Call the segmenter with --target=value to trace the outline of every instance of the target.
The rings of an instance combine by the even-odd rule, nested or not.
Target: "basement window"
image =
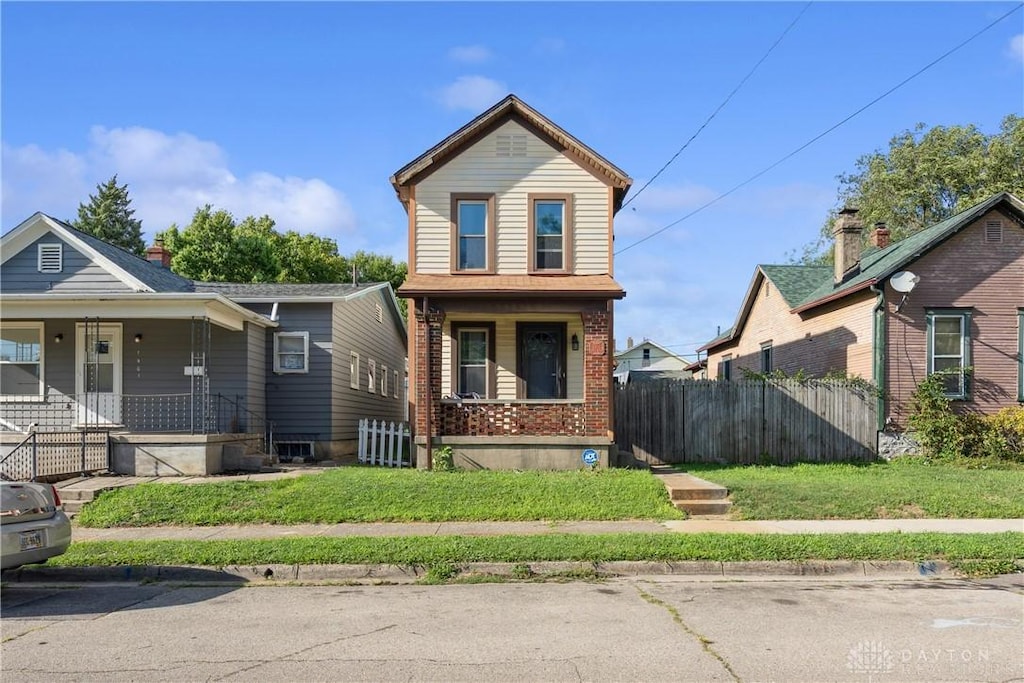
[[[278,458],[285,461],[289,461],[294,458],[301,458],[308,461],[314,459],[314,442],[310,441],[277,441],[275,444],[275,451]]]

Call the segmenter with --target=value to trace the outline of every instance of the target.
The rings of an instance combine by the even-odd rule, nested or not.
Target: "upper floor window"
[[[360,354],[354,351],[350,351],[350,387],[354,389],[360,389]]]
[[[970,364],[970,330],[971,316],[970,311],[960,310],[937,310],[927,312],[927,353],[928,373],[942,373],[945,397],[957,399],[969,399],[969,390],[966,369]]]
[[[719,365],[718,378],[727,381],[732,379],[732,357],[730,353],[729,355],[724,355]]]
[[[18,396],[41,396],[43,392],[43,322],[35,323],[4,323],[0,329],[0,393],[3,397]]]
[[[651,352],[650,348],[644,348],[642,351],[642,367],[649,367],[651,363]]]
[[[62,272],[62,243],[38,244],[37,260],[38,271],[44,273],[58,273]]]
[[[452,263],[454,272],[494,272],[494,196],[481,194],[452,195]]]
[[[280,332],[274,334],[274,372],[279,374],[294,373],[309,373],[308,356],[309,337],[307,332]]]
[[[556,195],[537,194],[529,196],[529,236],[530,270],[534,272],[567,272],[571,271],[572,217],[572,203],[570,195]]]

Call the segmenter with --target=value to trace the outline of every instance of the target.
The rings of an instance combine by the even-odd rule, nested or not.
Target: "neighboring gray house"
[[[406,327],[390,284],[236,284],[192,282],[169,271],[170,254],[159,245],[149,248],[146,260],[92,237],[39,212],[0,238],[0,454],[5,456],[31,432],[87,431],[110,433],[113,468],[129,474],[195,474],[221,471],[225,445],[239,442],[287,457],[335,458],[354,454],[359,418],[402,420],[405,413]]]
[[[616,365],[614,375],[617,381],[624,384],[637,379],[641,381],[649,379],[686,379],[692,377],[692,372],[687,369],[689,364],[685,359],[653,341],[646,339],[635,345],[632,338],[627,338],[627,349],[615,353]],[[643,373],[654,373],[647,376]]]

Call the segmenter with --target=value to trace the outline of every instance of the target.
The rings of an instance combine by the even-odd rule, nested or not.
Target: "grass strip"
[[[800,464],[789,466],[728,466],[686,465],[681,467],[696,476],[727,487],[734,505],[734,517],[741,519],[841,519],[915,518],[1024,518],[1024,469],[972,469],[908,458],[885,463],[859,464]]]
[[[89,527],[172,525],[196,526],[269,523],[276,524],[364,522],[389,522],[676,519],[684,516],[670,504],[663,482],[644,471],[609,470],[553,472],[503,472],[499,471],[443,472],[346,467],[318,474],[266,482],[232,482],[205,484],[152,483],[106,491],[82,510],[77,523]]]
[[[972,534],[914,533],[887,532],[863,534],[646,534],[642,533],[594,535],[570,534],[474,537],[458,536],[376,537],[302,537],[278,539],[186,541],[174,540],[129,541],[93,541],[72,544],[68,552],[49,561],[55,566],[177,565],[212,566],[263,564],[368,564],[431,565],[441,563],[560,561],[586,561],[599,562],[621,560],[660,561],[705,560],[709,561],[802,560],[912,560],[934,559],[1011,560],[1024,558],[1024,533]]]

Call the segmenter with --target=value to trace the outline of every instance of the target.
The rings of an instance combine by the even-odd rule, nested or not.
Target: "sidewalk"
[[[689,519],[665,521],[615,521],[551,522],[539,521],[517,522],[365,523],[185,527],[173,526],[99,529],[74,526],[73,541],[110,540],[211,540],[263,539],[310,536],[340,537],[345,536],[479,536],[504,535],[655,533],[823,534],[834,533],[916,532],[975,533],[1024,532],[1024,519],[935,519],[805,520],[741,521]]]

